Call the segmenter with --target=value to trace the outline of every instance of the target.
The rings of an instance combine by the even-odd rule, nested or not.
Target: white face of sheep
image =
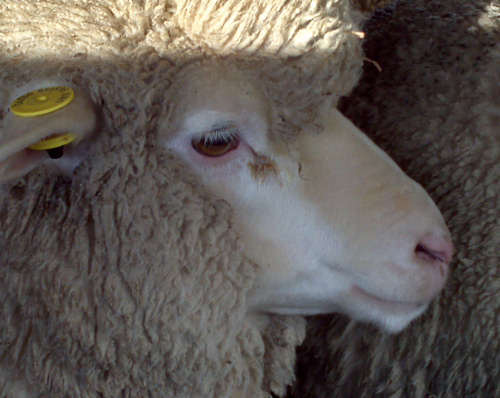
[[[184,98],[175,109],[173,122],[168,122],[171,134],[163,135],[161,144],[180,156],[200,178],[208,190],[231,204],[236,216],[236,226],[244,243],[246,254],[261,266],[257,284],[249,301],[249,310],[286,314],[311,314],[340,312],[360,320],[370,321],[389,331],[399,331],[424,311],[428,304],[441,290],[446,280],[452,252],[451,238],[439,211],[422,187],[406,176],[395,163],[337,110],[328,109],[318,112],[322,131],[306,126],[293,143],[297,151],[292,154],[281,141],[271,134],[271,105],[254,88],[239,79],[219,79],[209,75],[195,76],[196,87],[183,90]]]

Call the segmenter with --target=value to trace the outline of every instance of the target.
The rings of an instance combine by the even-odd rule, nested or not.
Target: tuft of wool
[[[359,324],[338,316],[323,316],[311,320],[306,341],[299,352],[298,382],[290,397],[389,397],[394,398],[500,397],[500,322],[500,260],[500,4],[496,1],[414,0],[399,2],[374,16],[365,27],[367,38],[364,47],[367,57],[380,63],[381,71],[366,63],[364,78],[351,96],[342,103],[341,109],[397,161],[407,173],[425,187],[441,209],[453,236],[456,251],[451,268],[451,277],[443,293],[424,316],[398,335],[385,335],[368,326]]]

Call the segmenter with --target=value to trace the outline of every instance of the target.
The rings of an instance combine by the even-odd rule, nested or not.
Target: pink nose
[[[428,235],[419,240],[415,250],[416,255],[431,265],[437,268],[442,276],[446,276],[453,253],[453,246],[450,236],[443,237],[439,237]]]

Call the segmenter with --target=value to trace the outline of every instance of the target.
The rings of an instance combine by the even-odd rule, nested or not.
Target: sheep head
[[[245,244],[247,256],[261,265],[258,281],[248,306],[248,310],[289,314],[310,314],[339,311],[359,319],[372,321],[391,331],[398,331],[422,312],[443,286],[452,252],[451,239],[438,210],[420,187],[403,175],[400,169],[333,108],[339,97],[350,89],[358,73],[360,58],[351,56],[358,51],[359,37],[353,33],[360,17],[346,2],[306,3],[299,7],[287,3],[280,7],[259,2],[228,2],[213,8],[209,1],[202,8],[195,2],[177,2],[173,18],[199,52],[175,68],[171,65],[153,69],[146,80],[150,81],[167,68],[172,81],[148,91],[143,80],[136,88],[142,96],[124,92],[121,99],[137,98],[157,105],[159,123],[156,138],[148,137],[155,149],[179,156],[213,194],[229,202],[236,214],[236,227]],[[32,129],[34,122],[8,114],[3,135],[3,180],[30,170],[40,162],[41,155],[25,148],[36,136],[54,134],[70,126],[82,137],[89,137],[96,123],[90,97],[80,90],[78,100],[65,109],[37,119],[41,132]],[[170,61],[186,38],[174,40],[172,48],[157,40],[155,44]],[[146,50],[156,63],[162,59],[149,45],[138,51],[131,41],[130,55],[141,58]],[[69,149],[77,156],[64,169],[69,175],[82,160],[82,151]],[[145,34],[144,43],[162,31],[150,28]],[[142,10],[155,16],[153,7]],[[70,146],[79,149],[81,139]],[[114,14],[128,10],[116,8]],[[123,46],[121,35],[115,40]],[[38,78],[38,86],[47,82]],[[249,33],[243,36],[238,29]]]
[[[236,227],[245,245],[245,254],[262,266],[249,302],[249,310],[289,314],[308,314],[342,312],[356,319],[371,321],[390,331],[399,331],[423,311],[445,284],[452,253],[451,238],[440,213],[422,187],[403,174],[396,164],[328,103],[316,111],[313,122],[297,125],[270,100],[256,73],[218,61],[201,63],[185,69],[171,88],[174,98],[180,99],[165,113],[170,115],[161,121],[158,130],[160,146],[180,156],[193,172],[199,176],[207,189],[229,202],[236,214]]]

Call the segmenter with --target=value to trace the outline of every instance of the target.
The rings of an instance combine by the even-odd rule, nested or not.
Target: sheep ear
[[[2,124],[0,119],[0,183],[23,176],[41,164],[50,162],[54,158],[58,158],[66,151],[75,157],[69,161],[62,156],[61,161],[52,161],[64,174],[72,174],[73,170],[84,158],[84,153],[79,148],[86,147],[96,125],[96,112],[95,107],[89,95],[82,89],[75,87],[52,87],[31,91],[13,101]]]

